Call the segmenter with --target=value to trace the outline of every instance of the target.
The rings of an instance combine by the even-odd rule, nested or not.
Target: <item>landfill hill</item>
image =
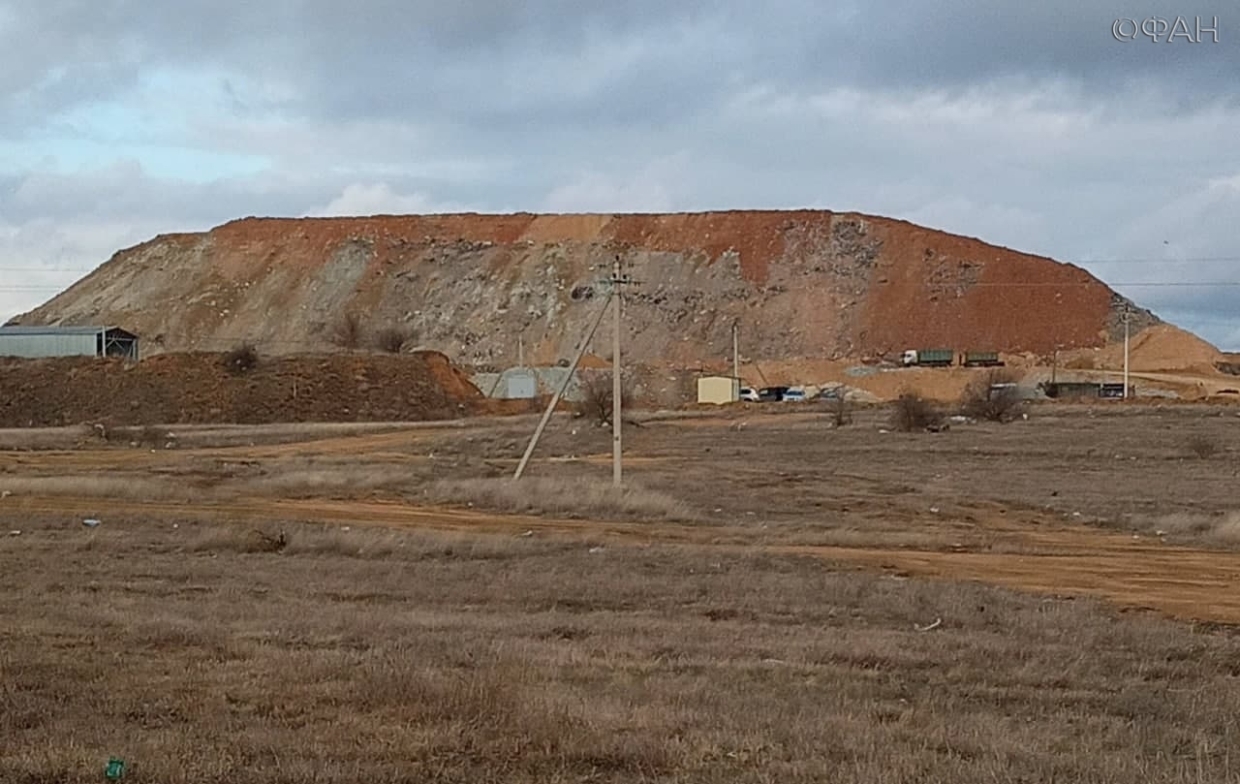
[[[638,284],[628,291],[623,340],[628,362],[693,369],[731,358],[733,323],[739,325],[742,356],[751,361],[856,360],[896,359],[904,349],[937,347],[1046,356],[1057,350],[1101,349],[1122,336],[1121,312],[1131,306],[1133,334],[1161,322],[1076,266],[895,220],[861,214],[820,211],[746,211],[673,214],[479,215],[382,216],[365,218],[243,218],[204,233],[161,236],[118,254],[64,292],[12,324],[117,324],[142,336],[144,353],[222,351],[249,340],[266,356],[341,351],[340,324],[353,313],[365,336],[396,327],[413,336],[407,345],[443,351],[455,364],[486,371],[513,366],[522,348],[524,362],[549,366],[572,358],[606,294],[601,283],[617,256]],[[609,319],[595,336],[592,353],[609,357]]]

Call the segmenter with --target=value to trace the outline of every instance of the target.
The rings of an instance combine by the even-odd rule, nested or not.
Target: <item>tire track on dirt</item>
[[[739,526],[568,520],[434,507],[415,507],[396,502],[300,500],[246,498],[205,505],[158,502],[132,502],[93,498],[5,498],[0,513],[127,516],[218,519],[236,522],[320,523],[494,535],[519,535],[527,531],[584,541],[685,546],[738,552],[810,557],[923,578],[976,581],[1037,593],[1098,597],[1122,606],[1150,609],[1182,619],[1240,625],[1240,554],[1152,543],[1119,534],[1074,527],[1038,531],[1034,539],[1021,541],[1017,531],[996,532],[1028,547],[1045,546],[1048,551],[994,552],[773,544],[761,542],[761,533]]]

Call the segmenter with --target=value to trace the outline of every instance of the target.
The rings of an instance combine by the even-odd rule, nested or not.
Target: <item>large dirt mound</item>
[[[405,356],[354,356],[288,357],[263,359],[250,371],[235,374],[226,369],[222,355],[205,353],[163,354],[127,367],[120,359],[68,358],[0,361],[0,427],[51,426],[99,422],[119,425],[182,423],[256,423],[314,421],[397,421],[445,419],[476,411],[483,396],[441,353],[424,352]]]
[[[1186,370],[1209,374],[1214,371],[1216,363],[1223,361],[1223,355],[1217,348],[1202,339],[1171,326],[1163,324],[1149,328],[1131,338],[1129,348],[1129,368],[1135,371]],[[1100,363],[1107,367],[1123,367],[1123,344],[1117,343],[1099,352]]]
[[[457,364],[493,368],[513,365],[522,340],[527,362],[548,365],[571,356],[603,299],[600,281],[618,254],[639,285],[627,299],[625,353],[632,362],[685,366],[730,356],[732,326],[739,323],[743,355],[758,360],[894,357],[907,348],[933,347],[1047,354],[1054,350],[1103,346],[1117,336],[1122,298],[1081,268],[898,221],[859,214],[818,211],[766,211],[651,215],[456,215],[322,219],[244,219],[202,234],[165,236],[121,253],[50,302],[15,321],[26,324],[114,323],[141,334],[145,352],[228,349],[240,339],[254,340],[266,354],[333,351],[333,337],[346,312],[358,313],[370,333],[393,325],[411,330],[419,344],[443,351]],[[595,338],[594,353],[605,354],[611,332],[606,324]],[[1158,322],[1151,314],[1139,310],[1134,330]]]

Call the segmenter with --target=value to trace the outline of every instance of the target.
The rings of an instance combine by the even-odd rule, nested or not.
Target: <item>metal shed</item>
[[[735,402],[739,399],[740,380],[736,378],[723,376],[708,376],[697,379],[698,403],[723,404]]]
[[[78,326],[2,326],[0,330],[0,357],[40,358],[74,356],[119,357],[134,361],[139,358],[138,336],[118,327]]]

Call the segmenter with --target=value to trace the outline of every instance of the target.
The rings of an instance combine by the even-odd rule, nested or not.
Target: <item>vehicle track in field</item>
[[[941,550],[764,543],[762,535],[745,526],[573,520],[489,513],[484,511],[412,506],[397,502],[242,498],[204,505],[72,497],[6,498],[0,513],[62,516],[97,515],[122,524],[126,516],[212,519],[251,524],[300,522],[505,536],[533,534],[592,543],[683,546],[724,551],[807,557],[924,578],[977,581],[1019,590],[1055,595],[1092,596],[1129,608],[1145,608],[1186,620],[1240,624],[1240,554],[1170,545],[1154,539],[1066,524],[1029,530],[1008,521],[995,521],[992,544],[1009,547],[1009,551],[980,551],[965,547]]]

